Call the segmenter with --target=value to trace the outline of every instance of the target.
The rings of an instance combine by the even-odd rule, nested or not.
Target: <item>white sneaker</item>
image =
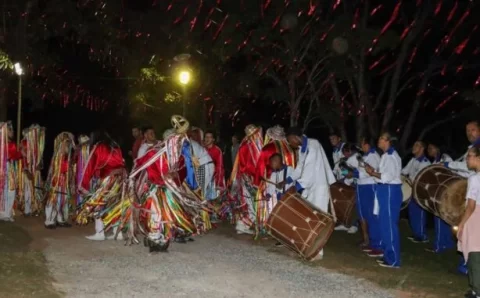
[[[84,237],[89,240],[96,241],[101,241],[105,240],[105,234],[103,233],[96,233],[96,234],[89,236]]]
[[[352,226],[348,229],[347,233],[350,234],[354,234],[358,231],[358,227],[356,226]]]
[[[119,233],[117,236],[116,240],[120,241],[124,240],[123,235],[123,233]],[[112,235],[107,236],[107,240],[114,240],[115,234],[110,234]]]
[[[334,230],[337,231],[347,231],[350,229],[343,225],[339,225],[335,227]]]
[[[249,227],[245,225],[242,221],[238,220],[236,226],[237,234],[249,234],[253,235],[254,233],[253,231],[249,229]]]

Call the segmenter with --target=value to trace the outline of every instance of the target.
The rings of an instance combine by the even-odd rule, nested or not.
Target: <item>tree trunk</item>
[[[330,84],[332,88],[334,94],[335,102],[336,105],[339,113],[339,122],[338,126],[339,132],[343,140],[347,140],[346,126],[345,128],[346,122],[343,113],[343,108],[342,101],[339,89],[334,77],[333,76],[330,80]]]
[[[5,122],[9,119],[7,118],[8,116],[7,114],[8,110],[8,103],[6,93],[6,87],[5,80],[2,78],[0,78],[0,122]]]

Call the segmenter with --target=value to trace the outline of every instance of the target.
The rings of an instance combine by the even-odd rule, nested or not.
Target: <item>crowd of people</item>
[[[215,145],[215,133],[190,126],[184,117],[172,116],[173,128],[164,132],[161,140],[157,140],[153,127],[132,130],[135,141],[129,155],[135,161],[131,171],[127,172],[122,152],[116,142],[105,132],[95,132],[89,137],[81,134],[76,142],[72,134],[64,131],[55,138],[53,155],[46,180],[42,180],[41,174],[45,129],[35,124],[23,131],[24,138],[18,147],[12,140],[13,130],[10,123],[0,123],[0,220],[12,220],[16,209],[27,216],[44,213],[46,229],[70,227],[69,221],[83,225],[94,221],[95,233],[87,238],[91,240],[124,239],[132,243],[139,243],[138,237],[144,235],[143,241],[150,251],[166,251],[172,241],[184,243],[195,240],[191,236],[206,232],[220,220],[234,222],[237,233],[259,236],[266,233],[265,225],[274,208],[286,193],[297,193],[315,208],[329,214],[330,185],[338,181],[356,188],[356,201],[358,221],[364,239],[359,248],[386,268],[399,268],[401,264],[399,225],[400,211],[406,204],[402,190],[403,178],[413,182],[420,171],[433,163],[440,165],[468,178],[466,212],[457,228],[458,248],[462,253],[459,270],[469,275],[472,289],[466,296],[475,298],[480,291],[480,281],[476,273],[480,266],[480,238],[473,232],[480,219],[476,204],[480,203],[480,176],[476,173],[480,168],[480,124],[476,121],[469,122],[465,128],[470,145],[465,155],[456,161],[441,151],[437,144],[427,144],[421,140],[416,141],[412,150],[413,157],[404,168],[394,145],[396,138],[389,132],[382,133],[377,141],[362,137],[360,144],[344,143],[338,134],[332,133],[329,138],[333,149],[333,168],[329,163],[322,145],[316,140],[305,136],[301,130],[294,127],[285,132],[281,126],[273,126],[264,133],[260,126],[247,125],[244,139],[232,138],[231,156],[225,157],[221,149]],[[408,239],[415,243],[427,243],[426,225],[427,211],[414,200],[408,202],[408,216],[412,234]],[[434,215],[435,234],[429,252],[438,253],[456,247],[452,227],[439,217]],[[334,230],[355,233],[359,227],[355,223],[349,226],[338,224]],[[233,160],[229,178],[225,179],[224,158]]]

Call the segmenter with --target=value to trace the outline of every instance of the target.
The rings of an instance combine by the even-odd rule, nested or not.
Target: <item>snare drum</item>
[[[401,176],[402,182],[402,189],[403,199],[401,207],[401,210],[405,209],[408,205],[410,202],[412,195],[412,185],[410,180],[404,176]]]
[[[419,205],[423,208],[444,220],[444,221],[453,226],[458,225],[465,211],[465,199],[467,188],[467,179],[442,166],[436,165],[432,165],[425,168],[418,173],[414,182],[413,187],[414,196]]]
[[[319,254],[330,237],[335,224],[333,217],[329,214],[322,211],[313,206],[305,200],[297,193],[286,193],[273,209],[266,223],[266,230],[274,238],[307,260],[312,260]]]
[[[342,224],[346,226],[350,226],[352,219],[352,211],[354,210],[356,202],[356,190],[354,187],[338,182],[336,182],[330,186],[330,193],[333,201],[333,205],[335,209],[335,214],[337,218],[338,223]]]

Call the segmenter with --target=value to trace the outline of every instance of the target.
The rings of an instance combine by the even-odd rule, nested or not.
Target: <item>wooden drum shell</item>
[[[414,198],[421,207],[439,217],[449,224],[454,226],[459,224],[465,210],[465,199],[467,188],[467,179],[442,166],[436,165],[432,165],[420,171],[417,175],[413,185],[413,194]]]
[[[318,255],[330,237],[335,225],[333,217],[329,214],[318,209],[305,200],[297,193],[286,193],[273,209],[266,223],[266,230],[270,235],[290,249],[299,254],[302,258],[310,261]]]

